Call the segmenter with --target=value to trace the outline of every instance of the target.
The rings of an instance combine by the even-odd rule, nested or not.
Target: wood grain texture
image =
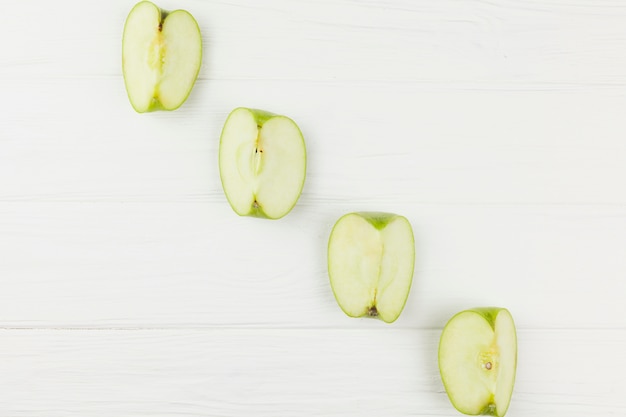
[[[261,3],[247,0],[212,1],[192,0],[181,1],[163,0],[158,4],[167,9],[183,8],[190,11],[200,23],[205,45],[204,63],[201,74],[202,79],[261,80],[295,80],[390,81],[452,84],[507,85],[522,88],[528,84],[541,88],[588,86],[612,88],[626,84],[623,50],[626,43],[626,5],[620,0],[537,0],[471,1],[353,0],[274,0]],[[119,76],[121,35],[125,17],[135,0],[117,0],[109,2],[91,19],[77,19],[68,11],[89,8],[80,0],[66,0],[59,3],[28,1],[11,5],[11,12],[23,19],[7,19],[2,31],[13,40],[0,61],[0,74],[16,78],[27,76],[61,78]]]
[[[439,331],[454,312],[483,304],[509,307],[519,328],[518,382],[508,416],[547,415],[559,417],[626,414],[625,385],[620,371],[626,368],[626,279],[626,3],[620,0],[568,0],[438,1],[378,0],[158,1],[163,9],[187,8],[199,22],[204,42],[204,61],[197,84],[185,105],[175,112],[137,115],[128,103],[121,73],[121,37],[124,20],[135,0],[97,2],[31,0],[4,4],[0,65],[0,417],[181,416],[458,416],[447,400],[437,371],[436,354]],[[344,212],[379,209],[403,214],[413,223],[418,251],[414,283],[405,311],[395,324],[345,318],[333,298],[326,271],[326,245],[331,226]],[[309,169],[303,195],[291,214],[277,222],[236,217],[223,196],[217,166],[218,139],[226,115],[238,105],[260,108],[293,117],[305,134]]]
[[[55,417],[129,415],[144,416],[236,416],[253,414],[261,416],[290,416],[296,414],[316,416],[371,416],[390,415],[459,416],[449,403],[438,374],[437,353],[439,331],[433,330],[270,330],[211,329],[207,330],[80,331],[25,330],[0,332],[0,390],[0,413],[17,417]],[[622,360],[626,339],[625,331],[571,330],[544,331],[520,331],[519,370],[509,415],[547,414],[552,415],[587,416],[591,414],[622,415],[626,409],[621,372],[617,369],[601,371],[602,364]]]
[[[626,177],[626,147],[624,143],[626,95],[609,92],[572,93],[543,91],[528,92],[428,89],[410,84],[385,84],[267,81],[200,81],[187,104],[177,112],[136,115],[129,106],[121,79],[77,80],[66,79],[50,81],[4,81],[2,90],[15,100],[3,122],[3,151],[0,155],[0,201],[223,201],[217,165],[217,149],[222,126],[230,110],[241,105],[262,108],[292,117],[299,124],[307,140],[308,172],[303,199],[319,203],[364,201],[432,203],[589,204],[625,205],[626,193],[622,180]]]
[[[0,266],[0,308],[4,325],[14,327],[195,327],[199,326],[358,327],[363,325],[342,315],[333,298],[326,270],[326,249],[329,233],[341,210],[376,209],[378,203],[343,205],[302,204],[286,218],[278,222],[241,218],[232,213],[226,201],[215,203],[6,203],[0,206],[0,251],[6,256]],[[382,207],[404,214],[413,224],[417,247],[417,262],[414,283],[405,311],[394,327],[440,328],[457,309],[496,304],[510,308],[522,328],[624,328],[625,258],[626,214],[622,208],[588,207],[414,205],[410,202]],[[382,323],[365,320],[367,326],[380,327]]]

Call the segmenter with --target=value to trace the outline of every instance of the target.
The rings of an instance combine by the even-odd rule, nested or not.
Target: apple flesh
[[[510,403],[516,374],[517,356],[517,341],[514,321],[509,311],[503,308],[491,307],[471,309],[461,312],[452,317],[443,329],[439,346],[439,368],[445,389],[453,406],[462,413],[472,415],[491,415],[501,417],[505,415]]]
[[[219,150],[219,170],[224,192],[233,210],[241,216],[252,216],[270,219],[278,219],[288,214],[295,205],[301,194],[306,174],[306,151],[304,139],[300,130],[294,121],[289,118],[264,111],[242,107],[232,111],[226,121],[221,134]]]
[[[350,317],[374,317],[389,323],[393,322],[400,316],[408,297],[413,277],[415,253],[414,237],[410,223],[405,217],[390,213],[370,212],[359,212],[345,215],[338,220],[332,230],[328,246],[328,272],[333,293],[341,309]]]
[[[190,93],[198,75],[202,59],[202,42],[199,27],[191,14],[183,10],[166,12],[147,0],[136,4],[128,15],[124,28],[122,46],[122,70],[129,99],[134,109],[140,113],[158,110],[174,110],[182,105]]]

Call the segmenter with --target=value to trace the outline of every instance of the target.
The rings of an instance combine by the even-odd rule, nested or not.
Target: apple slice
[[[340,307],[349,317],[359,317],[366,316],[379,318],[388,323],[394,322],[400,315],[408,298],[413,276],[415,253],[414,237],[410,223],[405,217],[389,213],[371,212],[348,213],[337,221],[331,232],[328,247],[328,272],[332,289]]]
[[[122,66],[126,89],[133,108],[140,113],[158,110],[174,110],[182,105],[190,93],[200,69],[202,58],[202,43],[200,31],[196,21],[187,11],[177,10],[170,13],[160,9],[151,2],[143,1],[134,6],[127,18],[124,29],[122,44]]]
[[[462,413],[472,415],[491,415],[501,417],[505,415],[511,399],[516,374],[517,356],[517,341],[514,321],[509,311],[503,308],[490,307],[472,309],[461,312],[452,317],[443,330],[439,346],[439,367],[444,386],[451,402],[456,409]]]
[[[241,216],[252,216],[271,219],[278,219],[288,214],[295,205],[302,191],[306,174],[306,152],[304,138],[296,123],[287,117],[255,109],[237,108],[231,112],[226,121],[221,134],[219,150],[219,170],[224,192],[233,210]]]

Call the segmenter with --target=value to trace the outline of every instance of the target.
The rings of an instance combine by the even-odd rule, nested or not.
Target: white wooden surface
[[[177,416],[455,416],[437,373],[436,352],[440,329],[454,312],[482,304],[508,307],[517,321],[520,347],[517,383],[508,416],[626,415],[626,95],[626,2],[622,0],[460,1],[367,0],[159,1],[164,9],[186,8],[198,19],[204,37],[204,63],[190,99],[177,112],[137,115],[128,104],[120,71],[121,28],[134,1],[2,1],[0,79],[0,417]],[[403,213],[413,224],[417,243],[417,267],[409,302],[395,324],[345,318],[334,301],[326,274],[325,253],[329,230],[340,215],[353,210],[382,210]],[[289,216],[276,222],[236,217],[223,197],[217,169],[218,138],[225,116],[236,106],[258,107],[293,117],[306,136],[309,157],[307,182],[299,203]]]

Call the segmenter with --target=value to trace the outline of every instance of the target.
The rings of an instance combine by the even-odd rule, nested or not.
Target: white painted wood
[[[285,219],[275,222],[241,218],[232,213],[227,203],[7,203],[0,205],[0,252],[6,256],[0,266],[0,309],[4,324],[13,327],[200,327],[208,326],[299,327],[381,327],[381,322],[350,320],[341,313],[333,298],[326,271],[326,245],[330,231],[340,212],[361,209],[375,210],[383,203],[345,204],[302,204]],[[510,308],[522,328],[625,328],[624,306],[626,259],[626,217],[624,209],[611,207],[420,205],[411,202],[381,207],[403,213],[413,224],[417,245],[417,265],[409,303],[395,327],[440,328],[456,310],[481,305],[502,305]]]
[[[217,166],[217,149],[222,125],[229,111],[240,105],[264,108],[288,115],[298,122],[307,140],[309,163],[304,198],[319,201],[364,201],[432,203],[606,204],[626,204],[626,190],[622,185],[626,174],[624,134],[626,130],[626,88],[619,95],[604,91],[586,93],[464,90],[430,89],[412,84],[385,84],[261,81],[201,81],[185,106],[175,113],[138,115],[130,109],[121,78],[109,78],[96,81],[64,79],[46,80],[1,81],[3,91],[14,99],[4,123],[4,152],[0,153],[0,176],[10,179],[0,184],[0,201],[223,201]],[[28,100],[18,98],[26,93]]]
[[[3,1],[0,93],[0,417],[174,416],[457,415],[447,400],[436,369],[437,338],[447,319],[458,310],[483,304],[509,307],[520,330],[518,381],[509,415],[589,416],[626,414],[623,352],[626,342],[626,186],[626,3],[621,0],[453,1],[370,0],[160,1],[160,7],[189,9],[200,23],[205,45],[201,75],[187,103],[176,112],[137,115],[128,103],[121,75],[120,45],[124,20],[134,1]],[[416,278],[403,316],[393,325],[346,318],[335,304],[326,273],[326,245],[331,226],[340,215],[352,210],[386,210],[406,215],[414,226],[417,243]],[[231,211],[222,193],[217,166],[218,139],[225,116],[237,105],[262,108],[293,117],[305,134],[309,159],[307,182],[300,202],[289,216],[276,222],[239,218]]]
[[[260,416],[314,415],[345,416],[411,415],[418,416],[459,416],[448,401],[438,374],[437,351],[439,330],[333,330],[213,329],[207,330],[81,331],[61,330],[0,331],[0,391],[0,413],[17,417],[28,416],[58,417],[127,415],[142,416],[234,416],[254,414]],[[575,330],[539,331],[520,331],[519,370],[509,415],[566,415],[575,417],[593,415],[624,415],[623,374],[610,364],[623,363],[626,335],[625,331]]]
[[[502,86],[526,90],[531,83],[534,89],[620,88],[626,81],[622,51],[626,40],[626,8],[622,0],[505,0],[494,2],[479,0],[458,1],[452,0],[425,1],[401,0],[275,0],[260,2],[245,0],[214,1],[188,0],[163,0],[158,4],[167,9],[183,8],[190,11],[200,24],[205,44],[202,78],[238,80],[317,80],[414,82],[461,86],[472,84],[487,88]],[[11,15],[22,17],[4,21],[3,32],[12,39],[0,61],[3,74],[9,77],[74,78],[115,77],[119,76],[121,35],[125,18],[135,0],[111,0],[104,6],[77,0],[47,2],[31,1],[9,2]],[[77,14],[94,9],[92,19],[76,19]]]

